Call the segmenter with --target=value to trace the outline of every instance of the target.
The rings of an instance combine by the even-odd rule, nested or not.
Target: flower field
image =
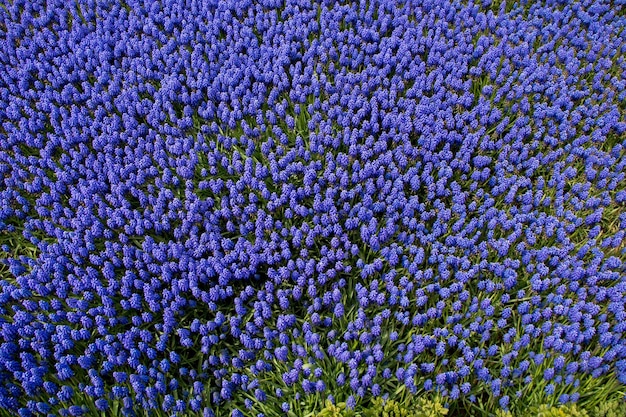
[[[407,417],[626,417],[626,1],[413,1],[209,0],[205,1],[13,0],[0,2],[0,416]]]

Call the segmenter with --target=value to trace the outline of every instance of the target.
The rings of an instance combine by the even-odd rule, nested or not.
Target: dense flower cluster
[[[54,411],[62,415],[86,415],[89,401],[103,411],[115,400],[129,410],[136,405],[175,413],[188,410],[213,415],[216,405],[233,406],[233,415],[257,415],[249,410],[269,399],[290,411],[287,395],[330,394],[339,386],[349,391],[348,408],[366,395],[383,396],[399,384],[412,392],[430,389],[451,400],[489,392],[505,410],[533,381],[564,403],[577,400],[579,379],[610,374],[626,384],[626,109],[626,19],[622,6],[609,1],[492,3],[488,1],[362,2],[247,0],[191,2],[185,9],[180,1],[15,1],[0,8],[0,239],[14,239],[1,247],[7,266],[0,285],[0,406],[26,416]],[[262,382],[280,371],[282,388]],[[14,252],[17,244],[32,248],[34,256]]]

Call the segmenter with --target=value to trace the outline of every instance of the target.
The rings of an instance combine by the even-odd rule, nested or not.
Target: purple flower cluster
[[[15,1],[0,8],[0,240],[12,235],[36,250],[36,256],[14,255],[9,243],[1,248],[8,268],[0,284],[0,407],[28,416],[59,409],[60,415],[85,415],[81,394],[92,398],[102,411],[113,401],[176,412],[209,410],[242,390],[258,401],[283,397],[258,381],[281,365],[284,385],[304,394],[328,391],[327,387],[350,387],[349,406],[365,394],[384,394],[383,382],[395,379],[410,390],[435,389],[451,400],[486,389],[507,407],[509,387],[525,388],[540,368],[551,392],[557,385],[577,386],[578,378],[613,373],[626,384],[626,52],[624,12],[607,1],[534,2],[511,9],[490,7],[490,1],[362,2],[243,0],[197,2],[184,9],[179,2]],[[341,364],[342,373],[330,376],[318,365],[326,360]]]

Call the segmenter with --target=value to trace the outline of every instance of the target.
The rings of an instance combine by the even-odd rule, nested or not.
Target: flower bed
[[[525,415],[526,410],[587,410],[603,417],[608,403],[619,412],[626,382],[626,18],[622,2],[465,2],[203,1],[183,7],[180,1],[17,1],[0,5],[0,337],[0,409],[11,415],[99,415],[314,416],[328,406],[327,414],[380,408],[436,403],[453,415]]]

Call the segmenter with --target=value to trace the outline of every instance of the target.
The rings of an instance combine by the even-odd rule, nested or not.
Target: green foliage
[[[442,417],[447,415],[448,411],[441,402],[439,398],[436,398],[432,401],[422,397],[418,399],[416,403],[411,406],[414,407],[413,415],[416,417]]]
[[[385,401],[380,398],[376,398],[373,402],[372,407],[368,410],[363,413],[364,417],[413,417],[416,415],[411,411],[404,407],[399,403],[393,400],[389,400]]]
[[[347,409],[345,402],[339,403],[336,405],[327,399],[326,401],[324,409],[319,412],[315,417],[344,417],[349,414],[353,414],[352,410]]]
[[[570,404],[562,406],[556,407],[551,407],[547,405],[541,405],[538,409],[536,413],[536,417],[590,417],[586,411],[579,408],[574,404]]]
[[[422,397],[406,405],[392,399],[384,400],[378,397],[372,400],[371,406],[367,410],[359,411],[354,411],[347,408],[345,403],[339,403],[335,405],[327,401],[324,409],[317,414],[316,417],[443,417],[447,415],[448,411],[438,398],[431,400]]]
[[[590,417],[626,417],[626,403],[621,400],[614,400],[612,401],[604,402],[594,408],[591,412]]]

